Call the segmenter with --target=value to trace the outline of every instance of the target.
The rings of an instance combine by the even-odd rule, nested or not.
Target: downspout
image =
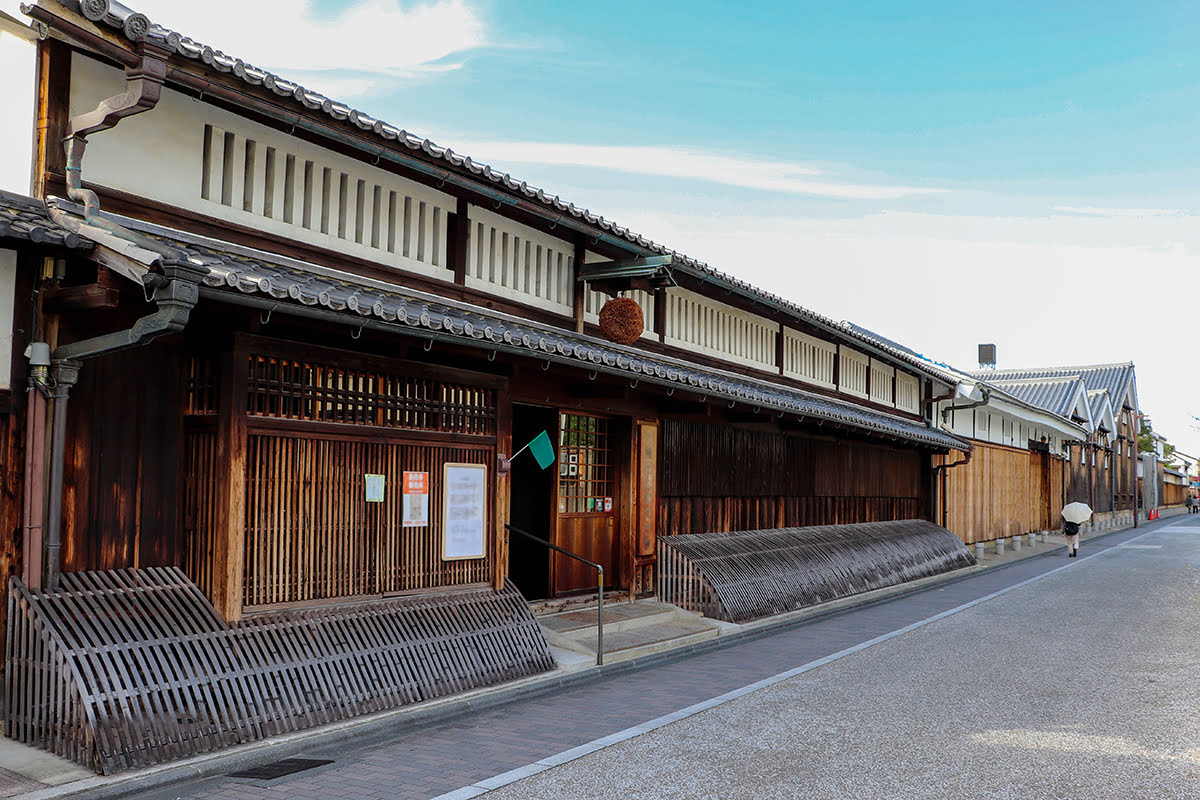
[[[199,296],[199,280],[208,270],[182,261],[165,260],[161,262],[162,276],[157,276],[163,285],[155,291],[156,311],[135,321],[131,328],[60,346],[53,351],[51,359],[51,375],[54,382],[48,507],[45,540],[44,588],[53,592],[58,588],[62,534],[64,472],[68,401],[70,390],[77,382],[82,360],[135,347],[163,335],[183,330]]]
[[[948,520],[948,470],[955,467],[969,464],[973,454],[973,448],[966,450],[963,459],[953,463],[940,465],[934,468],[936,473],[940,473],[941,485],[942,527],[946,529]],[[982,396],[980,400],[958,406],[947,406],[941,410],[944,427],[947,422],[952,411],[971,409],[985,405],[990,401],[990,389],[981,389]],[[945,395],[927,399],[932,403],[958,396],[955,391]],[[935,476],[935,486],[937,481]]]
[[[965,451],[964,458],[952,463],[939,465],[934,468],[935,473],[940,473],[941,483],[941,493],[942,519],[941,526],[946,529],[948,520],[948,470],[960,466],[968,464],[971,460],[973,453],[973,448]],[[937,483],[937,478],[935,475],[935,486]]]
[[[131,328],[59,346],[51,354],[51,376],[54,381],[47,514],[45,537],[44,589],[55,592],[59,584],[63,512],[63,486],[68,403],[70,390],[78,381],[79,368],[85,359],[138,346],[153,339],[183,329],[199,297],[198,283],[205,271],[157,244],[153,249],[163,254],[156,261],[162,274],[146,275],[146,285],[153,288],[156,311],[137,320]],[[142,42],[136,46],[141,61],[126,68],[126,92],[102,101],[95,109],[70,120],[63,142],[67,160],[66,171],[68,197],[84,206],[84,225],[102,229],[119,238],[142,245],[149,240],[100,217],[97,193],[83,188],[82,163],[88,135],[113,128],[121,119],[150,110],[157,104],[166,72],[167,52]],[[71,229],[80,229],[79,220],[51,206],[50,215]]]

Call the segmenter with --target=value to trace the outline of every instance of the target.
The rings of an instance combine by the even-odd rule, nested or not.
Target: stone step
[[[653,601],[629,602],[604,607],[604,656],[606,663],[639,657],[663,650],[684,646],[720,635],[720,624],[670,605]],[[587,656],[595,657],[597,640],[596,612],[594,608],[538,617],[538,621],[552,647]]]

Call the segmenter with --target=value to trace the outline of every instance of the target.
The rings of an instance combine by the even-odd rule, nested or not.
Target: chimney
[[[978,359],[980,368],[995,369],[996,365],[996,348],[995,344],[978,344]]]

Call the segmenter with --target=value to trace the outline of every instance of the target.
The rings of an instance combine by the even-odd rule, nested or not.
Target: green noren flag
[[[549,436],[546,431],[542,431],[530,442],[528,446],[540,468],[544,470],[554,463],[555,459],[555,453]]]

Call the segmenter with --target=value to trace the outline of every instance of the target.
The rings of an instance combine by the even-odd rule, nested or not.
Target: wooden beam
[[[578,280],[586,255],[586,246],[582,237],[577,237],[574,244],[573,269],[571,275],[571,280],[574,287],[573,292],[573,305],[575,328],[576,333],[582,333],[584,328],[584,293],[585,287],[583,282]]]
[[[37,139],[35,158],[35,196],[45,198],[48,173],[65,173],[65,153],[62,144],[69,118],[71,65],[71,49],[64,43],[52,37],[41,41],[38,46]]]
[[[465,285],[465,281],[468,258],[468,239],[470,226],[469,213],[469,202],[460,196],[457,200],[456,212],[449,216],[449,221],[447,233],[448,239],[448,267],[453,271],[454,283],[460,286]]]
[[[216,461],[221,471],[217,478],[218,499],[212,560],[213,570],[213,603],[219,613],[229,622],[237,621],[242,615],[244,580],[246,484],[246,435],[247,353],[245,340],[239,336],[232,351],[225,354],[221,362],[217,452]]]
[[[88,310],[117,308],[120,292],[112,288],[106,288],[96,284],[80,286],[62,287],[45,292],[44,309],[46,313],[61,313]]]

